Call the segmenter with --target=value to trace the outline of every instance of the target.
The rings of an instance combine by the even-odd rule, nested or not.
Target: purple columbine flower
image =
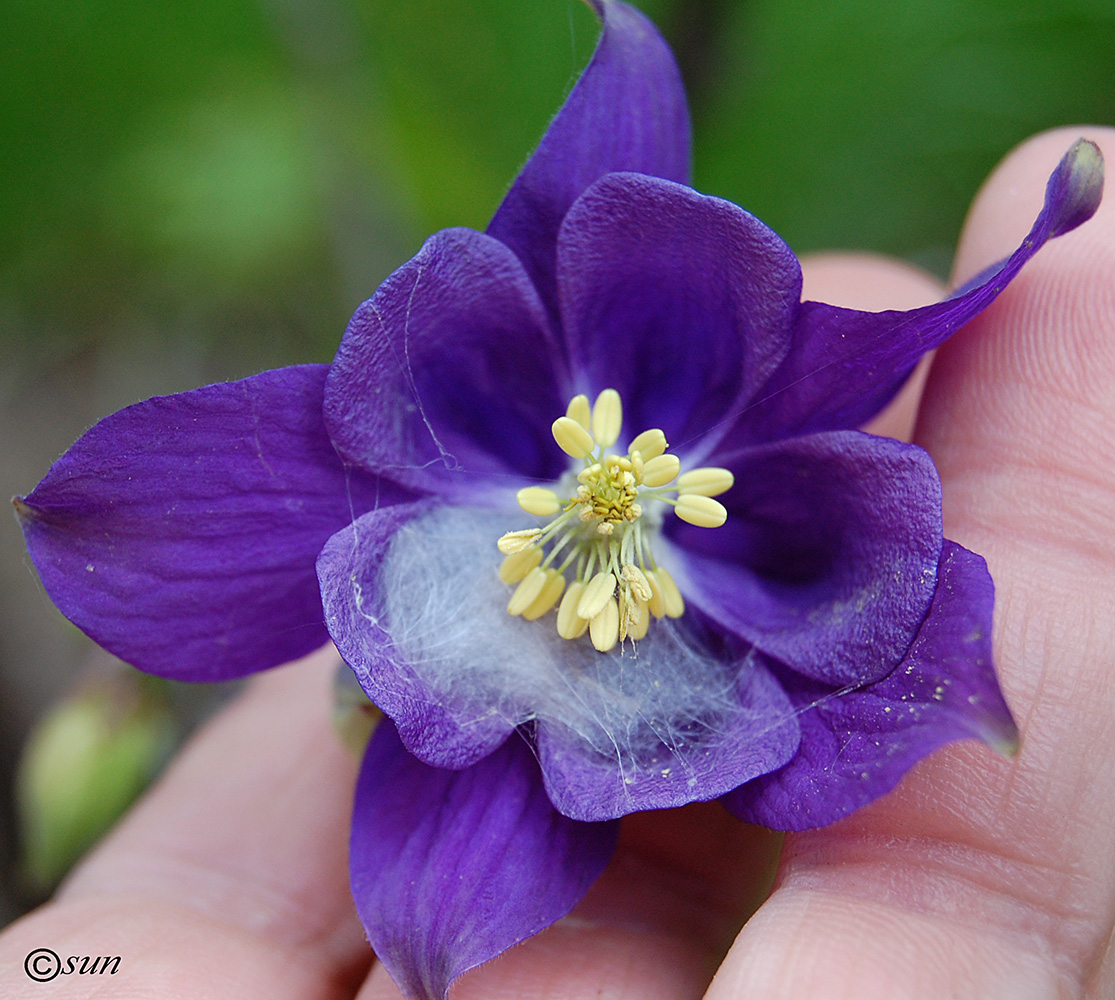
[[[1094,144],[1078,141],[1050,177],[1043,209],[1017,252],[944,302],[906,312],[867,313],[800,300],[800,265],[779,236],[738,207],[688,188],[689,118],[673,58],[649,22],[618,0],[591,0],[605,27],[592,61],[484,233],[457,228],[436,234],[355,313],[333,365],[294,367],[135,405],[96,424],[16,507],[44,585],[62,611],[104,647],[145,670],[177,679],[218,680],[277,665],[333,640],[370,698],[391,718],[371,738],[356,793],[351,848],[352,889],[373,948],[408,996],[443,998],[453,978],[564,916],[606,866],[620,815],[719,797],[739,817],[790,831],[828,823],[888,791],[914,762],[947,741],[971,736],[1009,750],[1017,734],[991,668],[992,584],[982,558],[943,538],[939,476],[923,450],[856,430],[891,398],[918,360],[987,306],[1043,243],[1090,218],[1102,194],[1102,162]]]

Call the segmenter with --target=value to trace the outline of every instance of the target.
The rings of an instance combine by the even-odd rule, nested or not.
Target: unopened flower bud
[[[75,861],[106,832],[149,783],[175,744],[175,725],[165,698],[165,682],[121,667],[120,671],[87,683],[49,711],[36,725],[23,749],[17,775],[17,800],[23,845],[22,864],[25,876],[35,890],[47,890],[57,883]]]

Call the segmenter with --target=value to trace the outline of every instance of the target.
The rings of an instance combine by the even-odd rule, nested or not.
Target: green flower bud
[[[56,885],[75,861],[113,825],[123,812],[148,785],[174,745],[176,727],[165,700],[165,682],[122,667],[118,672],[91,680],[46,713],[33,730],[23,750],[16,777],[17,808],[22,840],[21,872],[32,890],[44,892]]]
[[[352,670],[346,664],[341,664],[334,685],[334,697],[332,719],[334,730],[343,745],[359,759],[363,757],[366,746],[382,716],[382,712],[374,705],[361,688]]]

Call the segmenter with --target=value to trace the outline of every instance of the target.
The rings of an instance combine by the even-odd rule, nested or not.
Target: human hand
[[[914,439],[932,453],[944,482],[946,535],[986,556],[997,586],[995,647],[1002,684],[1022,728],[1022,752],[1002,761],[978,743],[949,747],[916,767],[895,792],[829,828],[787,838],[775,890],[738,936],[739,927],[764,891],[777,843],[774,836],[737,822],[715,803],[628,817],[613,863],[570,916],[456,983],[453,1000],[595,996],[647,1000],[700,996],[722,958],[707,1000],[778,997],[793,1000],[1103,996],[1115,989],[1115,965],[1107,955],[1113,915],[1111,688],[1115,562],[1115,297],[1115,206],[1106,204],[1088,225],[1046,247],[993,306],[939,352],[921,402]],[[59,976],[53,988],[24,978],[23,956],[42,946],[66,955],[120,955],[114,988],[139,997],[399,997],[396,987],[372,960],[348,895],[345,852],[349,804],[356,768],[328,730],[331,655],[258,678],[243,698],[197,737],[159,786],[71,878],[55,900],[0,937],[0,978],[8,995],[90,996],[106,987],[103,977]],[[1050,167],[1078,134],[1115,150],[1115,131],[1075,129],[1038,138],[1009,158],[977,201],[958,255],[958,282],[1012,250],[1032,218]],[[806,295],[863,308],[911,307],[940,295],[933,283],[904,267],[874,259],[832,257],[806,264]],[[889,415],[888,432],[899,433],[918,403],[915,386]]]

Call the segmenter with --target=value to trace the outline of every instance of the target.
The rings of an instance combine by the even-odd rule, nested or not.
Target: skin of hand
[[[1115,198],[1106,200],[1092,221],[1046,247],[989,309],[942,349],[869,429],[912,439],[929,450],[942,473],[946,535],[985,556],[996,582],[995,647],[1001,683],[1022,731],[1022,751],[1006,761],[978,743],[953,744],[917,765],[895,792],[829,828],[786,837],[772,892],[768,883],[780,838],[733,820],[716,802],[626,819],[616,859],[571,916],[455,983],[452,1000],[680,1000],[705,996],[707,1000],[1043,1000],[1115,996],[1115,779],[1115,269]],[[348,893],[346,850],[349,805],[357,764],[339,745],[328,723],[335,654],[327,651],[253,681],[243,696],[199,733],[152,792],[79,867],[52,901],[0,934],[0,992],[11,997],[233,998],[398,1000],[399,992],[371,957]],[[1012,250],[1035,215],[1049,171],[1072,140],[1083,134],[1115,158],[1115,129],[1076,128],[1040,135],[1011,154],[981,191],[965,227],[953,280],[963,281]],[[907,267],[881,258],[830,255],[805,262],[806,296],[862,308],[910,308],[941,296],[937,283]],[[24,956],[44,946],[60,955],[121,956],[115,979],[70,975],[42,985],[23,975]]]

